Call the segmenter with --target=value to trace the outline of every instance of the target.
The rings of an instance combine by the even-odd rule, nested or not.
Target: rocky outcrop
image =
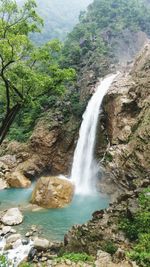
[[[71,159],[73,155],[74,147],[74,139],[77,134],[80,122],[77,118],[68,116],[64,113],[69,104],[62,102],[64,103],[58,103],[58,106],[44,113],[44,117],[39,120],[28,143],[24,144],[14,141],[9,143],[5,142],[0,149],[0,155],[3,155],[0,158],[0,176],[2,172],[2,178],[8,182],[11,187],[23,187],[29,185],[31,180],[40,175],[44,172],[51,173],[51,175],[66,174],[70,171]],[[1,162],[6,167],[1,169]]]
[[[31,202],[34,204],[36,204],[45,208],[61,208],[70,203],[72,199],[74,191],[74,188],[72,184],[69,180],[63,178],[61,179],[57,177],[41,177],[38,181],[32,194],[32,198]]]
[[[14,172],[7,175],[6,176],[7,183],[8,183],[10,187],[17,188],[23,188],[30,187],[31,183],[32,182],[23,175],[23,174],[18,171],[14,171]]]
[[[80,253],[84,251],[88,254],[96,256],[98,250],[106,251],[115,256],[113,262],[117,258],[116,254],[118,249],[125,251],[130,249],[132,245],[124,233],[119,227],[120,221],[121,223],[121,218],[130,218],[137,212],[139,207],[137,198],[140,192],[136,191],[137,192],[122,195],[112,204],[110,206],[107,210],[102,210],[94,212],[90,221],[85,224],[81,225],[77,225],[73,226],[71,230],[65,235],[64,240],[64,251]]]
[[[149,156],[150,150],[149,142],[150,136],[150,69],[149,65],[150,57],[150,42],[144,48],[136,59],[131,71],[127,75],[126,73],[122,74],[112,86],[106,96],[104,102],[105,122],[104,126],[106,130],[105,134],[107,138],[106,152],[103,159],[104,165],[108,174],[106,179],[104,178],[102,182],[105,192],[109,186],[110,189],[110,181],[112,181],[116,184],[120,191],[131,190],[135,189],[143,183],[143,180],[150,178],[150,160]],[[106,187],[106,184],[108,180],[109,185]]]

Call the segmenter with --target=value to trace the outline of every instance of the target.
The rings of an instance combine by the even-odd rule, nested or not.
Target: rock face
[[[34,204],[36,204],[45,208],[61,208],[70,203],[72,199],[74,191],[74,188],[71,182],[66,179],[61,179],[57,177],[41,177],[38,181],[33,192],[31,202]]]
[[[113,84],[105,98],[104,103],[105,118],[106,120],[104,126],[106,130],[105,133],[107,137],[107,147],[103,162],[107,173],[109,173],[109,177],[104,180],[104,185],[107,179],[110,188],[110,179],[118,186],[120,190],[132,190],[141,185],[144,179],[149,179],[150,165],[150,160],[149,156],[150,150],[150,142],[149,144],[150,136],[150,70],[149,66],[150,56],[150,42],[144,48],[136,59],[131,71],[127,74],[125,73],[119,77],[115,83]],[[107,190],[108,186],[105,186],[104,190]]]
[[[63,115],[63,109],[66,109],[65,104],[67,107],[67,102],[65,103],[58,103],[58,107],[55,108],[44,113],[44,117],[39,120],[36,126],[30,139],[27,144],[22,144],[15,141],[10,143],[4,142],[0,149],[0,155],[6,155],[1,157],[0,158],[0,178],[2,176],[3,180],[8,180],[11,187],[25,187],[29,185],[31,180],[40,175],[44,172],[50,172],[52,175],[67,174],[70,169],[71,161],[72,156],[73,158],[74,144],[74,140],[77,135],[78,130],[80,122],[78,118],[72,117],[66,118],[67,115]],[[1,163],[7,167],[5,168],[1,168]]]
[[[22,223],[23,219],[23,215],[22,214],[18,208],[12,208],[8,210],[7,210],[5,214],[2,216],[1,220],[3,224],[11,226],[12,225],[17,225],[21,223]]]

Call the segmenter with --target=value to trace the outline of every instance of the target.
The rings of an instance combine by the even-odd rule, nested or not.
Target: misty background
[[[33,42],[34,41],[38,44],[49,41],[50,39],[57,38],[63,41],[66,37],[67,33],[71,31],[78,21],[79,16],[81,11],[85,11],[87,7],[91,2],[92,4],[93,0],[44,0],[36,0],[37,6],[37,13],[41,16],[44,21],[44,28],[42,28],[42,32],[40,34],[38,33],[33,36],[32,35]],[[16,0],[17,3],[21,3],[26,2],[23,0]]]

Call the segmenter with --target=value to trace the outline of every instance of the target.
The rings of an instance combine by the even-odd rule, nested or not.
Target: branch
[[[22,101],[23,99],[23,94],[19,92],[19,90],[8,80],[10,86],[21,99]]]

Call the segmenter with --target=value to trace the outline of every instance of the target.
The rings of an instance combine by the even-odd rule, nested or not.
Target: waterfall
[[[91,98],[88,104],[85,112],[83,115],[83,120],[80,128],[79,137],[75,151],[74,155],[72,168],[71,175],[71,179],[75,186],[75,193],[85,195],[92,194],[95,190],[95,185],[94,183],[98,174],[99,169],[96,160],[94,160],[94,156],[95,140],[97,125],[100,109],[102,102],[103,98],[117,74],[114,74],[109,76],[102,80],[96,91]]]

